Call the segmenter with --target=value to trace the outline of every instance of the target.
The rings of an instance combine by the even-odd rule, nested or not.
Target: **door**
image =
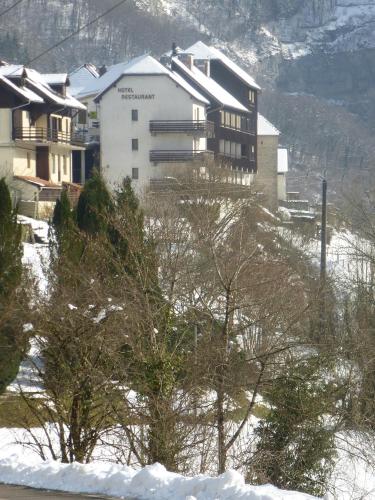
[[[37,147],[36,150],[36,176],[40,178],[48,181],[50,180],[49,167],[49,148],[47,147]]]

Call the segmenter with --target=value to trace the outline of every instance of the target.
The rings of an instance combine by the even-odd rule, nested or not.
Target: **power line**
[[[27,65],[31,64],[59,46],[93,24],[116,9],[128,0],[122,0],[98,16],[87,23],[58,42],[27,62]],[[18,4],[21,0],[18,0]]]
[[[24,0],[19,0],[17,1],[12,5],[6,9],[4,11],[0,12],[0,17],[1,17],[9,12],[22,2]]]

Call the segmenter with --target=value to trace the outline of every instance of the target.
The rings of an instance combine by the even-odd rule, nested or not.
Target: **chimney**
[[[194,58],[193,54],[188,53],[184,52],[186,53],[179,53],[178,56],[179,60],[192,71],[194,63]]]
[[[99,75],[100,77],[104,75],[107,71],[107,68],[104,64],[103,66],[99,68],[98,73],[99,71]]]

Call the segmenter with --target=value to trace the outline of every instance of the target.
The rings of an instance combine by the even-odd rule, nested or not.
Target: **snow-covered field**
[[[282,491],[270,485],[260,486],[254,486],[246,485],[243,476],[236,471],[230,470],[220,476],[215,478],[203,475],[192,477],[187,477],[167,471],[162,465],[156,464],[139,469],[97,461],[87,465],[77,464],[64,464],[54,461],[43,461],[35,454],[19,445],[13,444],[15,440],[22,440],[22,431],[14,429],[0,429],[0,482],[62,491],[105,494],[115,497],[129,497],[141,500],[294,500],[306,500],[315,498],[308,495],[296,492]]]

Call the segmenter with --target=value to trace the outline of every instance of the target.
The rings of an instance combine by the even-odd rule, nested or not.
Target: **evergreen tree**
[[[97,235],[101,234],[105,235],[108,231],[108,217],[111,213],[113,209],[113,203],[105,182],[103,178],[98,171],[94,171],[93,176],[87,181],[79,198],[77,209],[77,223],[79,228],[89,234],[93,235]]]
[[[19,344],[20,329],[19,316],[15,311],[15,307],[16,301],[15,296],[18,288],[21,282],[22,270],[21,257],[22,259],[21,226],[17,224],[16,214],[12,209],[11,197],[5,179],[0,179],[0,393],[4,391],[6,387],[14,378],[17,374],[22,354]]]
[[[298,490],[318,496],[323,496],[326,491],[326,486],[332,470],[335,451],[334,436],[334,431],[323,418],[333,410],[330,383],[325,382],[320,360],[313,359],[299,361],[289,364],[284,374],[273,381],[272,386],[267,395],[271,408],[266,418],[261,423],[256,432],[259,438],[253,468],[253,475],[252,479],[260,483],[269,482],[280,488]]]

